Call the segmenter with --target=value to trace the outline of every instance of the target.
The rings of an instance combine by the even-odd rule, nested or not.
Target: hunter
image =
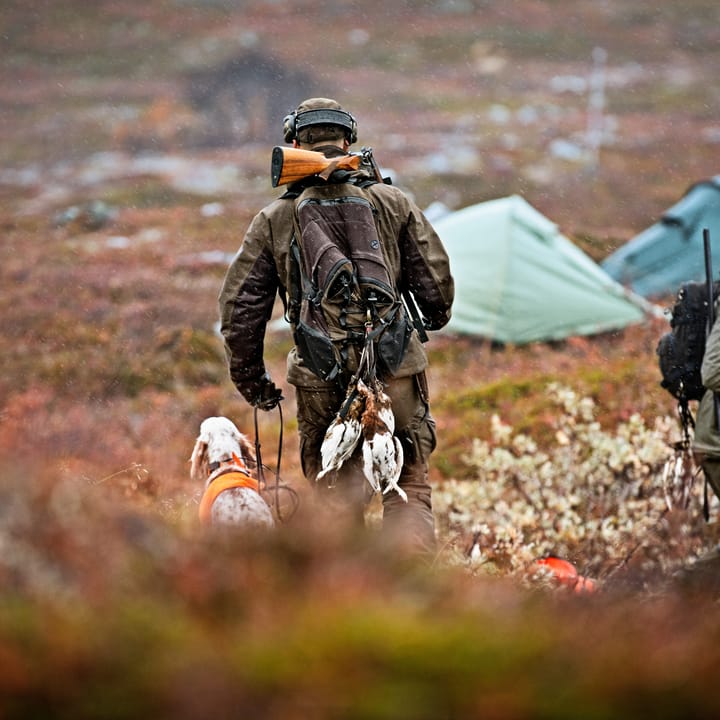
[[[265,332],[278,292],[284,301],[293,294],[290,249],[295,229],[294,200],[308,184],[322,185],[326,181],[316,177],[291,184],[285,194],[260,211],[252,220],[239,251],[228,269],[220,295],[221,332],[224,337],[231,379],[245,400],[254,407],[271,411],[282,399],[282,393],[267,373],[263,356]],[[436,445],[436,427],[430,411],[426,370],[428,360],[417,327],[410,326],[406,348],[394,372],[382,375],[382,386],[392,402],[395,436],[402,445],[403,464],[398,483],[407,499],[395,492],[383,494],[383,528],[394,544],[415,551],[431,553],[435,550],[435,530],[427,463]],[[439,330],[449,321],[455,287],[444,247],[424,214],[408,196],[388,182],[377,182],[369,168],[364,166],[342,174],[341,181],[363,187],[372,206],[377,231],[395,287],[411,290],[426,330]],[[321,502],[342,507],[353,521],[362,522],[370,493],[360,470],[360,447],[330,480],[315,481],[321,469],[321,447],[326,433],[345,400],[349,380],[357,370],[363,343],[341,342],[342,370],[331,380],[320,378],[300,355],[296,341],[287,358],[287,382],[295,387],[301,466],[306,479],[317,488]],[[358,138],[355,118],[333,99],[314,98],[303,101],[283,122],[284,140],[295,148],[322,152],[327,159],[349,154],[348,149]]]

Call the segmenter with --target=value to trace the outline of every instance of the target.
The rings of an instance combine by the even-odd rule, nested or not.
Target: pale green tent
[[[448,252],[456,287],[456,298],[448,331],[485,337],[503,343],[522,344],[534,341],[554,340],[576,335],[588,335],[620,328],[643,321],[648,313],[657,310],[640,297],[630,293],[617,283],[588,256],[560,233],[556,225],[517,195],[473,205],[442,217],[433,224]]]

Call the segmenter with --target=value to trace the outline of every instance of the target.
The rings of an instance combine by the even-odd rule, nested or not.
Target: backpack
[[[376,211],[364,187],[351,181],[349,174],[339,173],[341,182],[316,182],[304,186],[297,195],[287,193],[293,200],[294,235],[291,241],[288,262],[289,279],[287,315],[294,329],[294,338],[298,353],[304,364],[322,380],[335,380],[345,370],[349,345],[371,345],[380,374],[394,374],[403,360],[413,327],[393,278],[375,222]]]
[[[701,368],[708,329],[709,306],[708,301],[707,284],[698,282],[687,282],[680,287],[674,304],[671,310],[670,331],[661,337],[656,350],[662,377],[660,385],[681,402],[686,403],[690,400],[700,400],[705,392],[701,377]],[[720,290],[720,283],[716,281],[713,285],[713,301],[717,300]]]

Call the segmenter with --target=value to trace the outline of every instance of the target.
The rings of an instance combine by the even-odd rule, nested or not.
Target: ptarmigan
[[[403,464],[403,451],[400,442],[394,435],[395,421],[389,397],[377,383],[369,387],[361,379],[358,383],[358,390],[365,399],[365,409],[361,418],[363,441],[363,472],[372,488],[377,492],[386,493],[394,489],[407,503],[407,494],[398,484]]]
[[[340,412],[328,428],[321,447],[322,470],[316,475],[318,481],[331,472],[339,470],[347,459],[351,456],[360,441],[362,434],[361,422],[360,418],[365,402],[365,397],[357,391],[347,395],[344,407],[349,400],[349,406],[345,416]]]

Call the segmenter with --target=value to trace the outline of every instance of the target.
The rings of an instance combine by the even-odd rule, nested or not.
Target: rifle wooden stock
[[[297,181],[313,175],[318,175],[326,179],[335,169],[357,170],[361,161],[360,155],[345,155],[333,158],[327,158],[320,152],[276,146],[272,150],[271,171],[271,178],[273,187]]]

